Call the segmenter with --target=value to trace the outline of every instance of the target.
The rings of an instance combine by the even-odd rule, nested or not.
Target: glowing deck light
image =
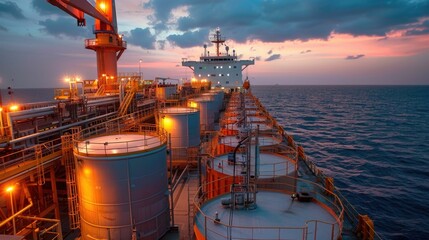
[[[10,186],[5,189],[7,193],[8,192],[12,192],[14,189],[14,187],[13,186]]]
[[[191,80],[192,82],[196,82],[198,80],[196,78],[192,78]]]
[[[172,129],[171,128],[173,124],[173,123],[172,119],[171,119],[167,117],[163,117],[162,119],[163,125],[164,128],[168,130],[168,129]]]
[[[15,105],[10,106],[9,109],[11,111],[15,111],[19,110],[19,106],[15,104]]]
[[[91,172],[92,171],[88,168],[84,168],[83,171],[85,175],[89,175]]]
[[[3,110],[2,106],[1,108],[0,106],[0,112],[4,111]]]
[[[106,4],[103,2],[101,2],[99,6],[104,12],[106,9]]]
[[[199,105],[195,102],[190,102],[190,107],[195,108],[199,107],[197,106]]]

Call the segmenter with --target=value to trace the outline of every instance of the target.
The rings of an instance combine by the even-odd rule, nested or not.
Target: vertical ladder
[[[62,143],[62,156],[65,167],[66,173],[66,181],[67,191],[68,207],[69,211],[68,212],[70,229],[78,229],[80,225],[80,221],[79,214],[77,193],[76,174],[76,168],[74,160],[73,151],[72,149],[73,145],[73,140],[72,135],[66,134],[61,137]],[[76,129],[72,129],[73,132]]]
[[[194,237],[193,226],[195,221],[194,216],[195,218],[196,210],[194,200],[198,192],[198,187],[199,189],[198,182],[198,169],[193,167],[189,168],[188,169],[188,177],[187,181],[188,191],[188,233],[189,239],[194,239]],[[190,167],[190,165],[187,166]]]
[[[188,235],[190,239],[194,239],[193,224],[194,226],[196,210],[194,201],[198,192],[199,186],[200,188],[199,177],[198,161],[199,155],[199,147],[187,148],[188,164],[187,162],[188,176],[187,182],[188,190],[188,231]]]
[[[37,166],[38,184],[39,185],[44,185],[45,183],[45,175],[43,163],[42,154],[42,150],[41,145],[36,145],[35,148],[35,154]]]

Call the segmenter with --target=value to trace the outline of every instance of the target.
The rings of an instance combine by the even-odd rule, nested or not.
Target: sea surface
[[[374,221],[376,230],[383,239],[429,239],[429,86],[253,86],[253,92],[289,134],[293,135],[296,142],[304,147],[306,153],[323,171],[326,175],[334,177],[335,184],[360,213],[369,215]]]
[[[277,86],[252,86],[253,92],[290,135],[293,135],[296,142],[304,147],[306,153],[326,175],[334,177],[335,184],[360,213],[369,215],[374,221],[376,230],[383,239],[429,239],[429,86]],[[9,102],[40,102],[53,100],[54,89],[15,89],[11,96],[2,88],[3,105]]]

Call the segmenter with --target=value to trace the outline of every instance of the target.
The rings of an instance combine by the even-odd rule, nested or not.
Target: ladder
[[[68,207],[69,211],[68,212],[70,229],[78,229],[80,226],[80,222],[78,204],[77,190],[76,177],[76,168],[74,160],[73,151],[72,146],[73,148],[73,142],[72,135],[67,134],[62,136],[61,135],[62,145],[62,156],[65,167],[66,173],[66,181],[67,191]],[[73,133],[77,129],[72,129]]]
[[[124,116],[127,112],[132,101],[135,95],[136,91],[136,90],[134,87],[129,90],[131,91],[128,91],[120,105],[118,111],[118,115],[119,117]]]
[[[199,147],[193,147],[187,149],[187,153],[188,159],[187,158],[188,179],[187,177],[188,195],[188,235],[190,239],[194,239],[193,227],[195,220],[196,210],[195,203],[195,199],[199,197],[197,196],[200,185],[199,172],[198,166],[199,167],[198,163],[199,153]]]
[[[100,87],[99,85],[99,89],[98,87],[96,94],[95,92],[95,96],[103,96],[105,93],[105,85],[101,85]]]
[[[196,209],[194,201],[198,192],[199,184],[198,173],[198,169],[194,167],[191,167],[192,168],[188,168],[188,177],[187,181],[188,191],[188,233],[189,239],[194,239],[193,227],[195,220],[194,218],[196,214]],[[191,166],[189,164],[188,167],[190,167]]]
[[[37,165],[37,170],[38,180],[37,184],[40,185],[44,185],[45,183],[45,175],[43,163],[42,153],[42,149],[41,145],[36,145],[35,148],[35,154]]]

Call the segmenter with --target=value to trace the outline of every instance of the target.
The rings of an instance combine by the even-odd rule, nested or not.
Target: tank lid
[[[166,139],[160,136],[143,134],[138,134],[115,134],[88,138],[82,141],[79,141],[75,148],[75,152],[79,154],[90,155],[119,155],[139,152],[146,151],[156,148],[160,147],[166,143]]]
[[[168,108],[164,108],[159,111],[160,113],[169,114],[178,114],[189,113],[193,113],[198,112],[198,109],[185,107],[170,107]]]

